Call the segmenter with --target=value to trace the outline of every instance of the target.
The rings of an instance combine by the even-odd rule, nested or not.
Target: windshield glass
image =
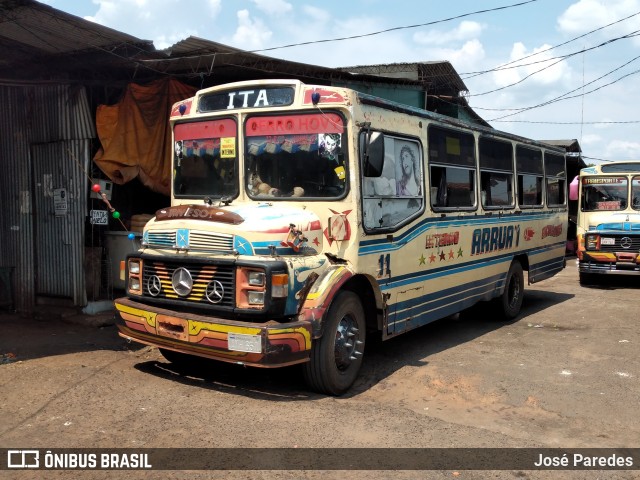
[[[199,197],[208,196],[213,198],[234,197],[238,195],[238,184],[235,170],[236,160],[236,139],[237,131],[236,122],[230,118],[221,120],[180,124],[176,125],[174,129],[174,194],[177,198],[184,197]]]
[[[634,177],[632,181],[632,188],[631,192],[632,204],[632,208],[636,210],[640,210],[640,177]]]
[[[618,210],[627,209],[628,181],[626,177],[585,177],[582,181],[582,211]]]
[[[347,188],[345,158],[346,149],[343,118],[335,113],[313,114],[301,115],[250,117],[245,126],[246,142],[246,152],[245,173],[247,193],[252,198],[286,199],[333,198],[344,196]]]

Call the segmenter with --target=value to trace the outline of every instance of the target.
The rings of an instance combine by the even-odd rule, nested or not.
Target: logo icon
[[[223,300],[224,294],[224,288],[221,282],[217,280],[212,280],[207,286],[205,294],[207,299],[210,302],[215,304],[219,303]]]
[[[620,241],[620,246],[625,249],[629,249],[632,245],[632,241],[630,237],[623,237]]]
[[[175,292],[179,295],[183,297],[189,295],[193,287],[193,281],[192,277],[190,273],[187,269],[183,267],[178,267],[174,272],[172,276],[172,285]]]
[[[7,467],[11,469],[39,468],[39,450],[7,450]]]
[[[150,295],[154,297],[158,296],[162,292],[162,287],[160,278],[156,275],[151,275],[147,281],[147,289]]]

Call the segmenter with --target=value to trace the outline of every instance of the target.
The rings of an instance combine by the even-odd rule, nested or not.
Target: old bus
[[[579,277],[581,283],[589,283],[597,274],[640,275],[640,161],[606,163],[582,169],[576,182],[572,182],[570,198],[579,201],[577,221],[577,229]]]
[[[495,300],[496,309],[506,318],[517,317],[523,301],[525,270],[530,284],[549,277],[563,269],[568,209],[564,152],[530,140],[342,88],[306,85],[293,79],[232,83],[206,89],[175,105],[170,117],[174,151],[171,205],[158,211],[144,229],[141,251],[127,257],[126,296],[114,302],[121,317],[120,334],[127,339],[157,347],[168,360],[177,362],[199,356],[256,367],[277,367],[300,364],[310,389],[334,395],[342,394],[354,383],[362,362],[367,336],[377,334],[385,340],[460,311],[480,301]]]

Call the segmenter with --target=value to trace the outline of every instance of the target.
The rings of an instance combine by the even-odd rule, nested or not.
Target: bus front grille
[[[196,304],[231,308],[235,307],[235,270],[232,266],[216,265],[183,265],[175,263],[153,261],[144,263],[142,286],[144,296],[156,298],[185,301],[192,304]],[[176,274],[176,271],[180,268],[184,269]]]

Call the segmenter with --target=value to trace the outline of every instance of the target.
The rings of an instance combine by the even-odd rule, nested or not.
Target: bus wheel
[[[304,364],[303,371],[305,380],[309,387],[317,392],[332,395],[340,395],[346,392],[352,385],[356,379],[362,363],[365,344],[366,327],[363,307],[357,295],[351,292],[345,291],[339,293],[326,314],[323,336],[316,341],[312,348],[310,361]]]
[[[524,279],[523,270],[521,264],[517,260],[512,262],[506,278],[504,291],[502,295],[499,299],[501,312],[504,318],[508,320],[515,318],[520,312],[522,306],[524,294]]]

